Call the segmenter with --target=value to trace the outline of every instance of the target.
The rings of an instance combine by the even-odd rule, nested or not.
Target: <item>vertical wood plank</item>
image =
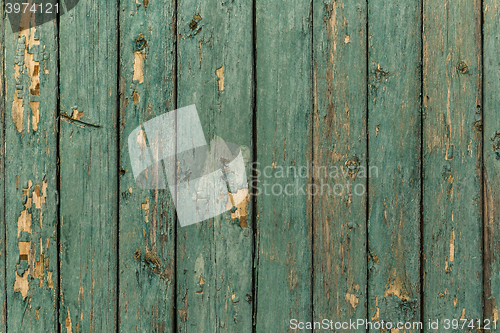
[[[255,87],[254,76],[253,5],[251,0],[241,0],[239,1],[222,1],[213,12],[208,11],[207,19],[214,23],[212,35],[220,37],[211,45],[207,44],[201,51],[202,64],[206,56],[207,63],[201,65],[201,69],[210,70],[211,87],[207,87],[206,93],[211,93],[215,96],[205,128],[210,140],[221,138],[225,141],[239,145],[246,163],[253,160],[253,139],[254,91]],[[214,219],[215,269],[215,277],[217,320],[215,329],[225,333],[237,332],[248,333],[252,332],[253,252],[253,212],[250,193],[251,172],[249,164],[245,164],[247,180],[247,184],[238,184],[237,191],[233,189],[229,195],[235,200],[244,199],[241,203],[232,206],[232,210]],[[196,44],[192,42],[184,43],[183,54],[196,55]],[[206,94],[200,104],[202,108],[210,105]],[[187,16],[190,12],[185,9],[179,14]],[[211,38],[207,35],[199,37],[205,40]],[[199,26],[208,28],[209,24]],[[196,80],[196,74],[190,77]]]
[[[4,70],[5,42],[4,15],[0,15],[0,51],[2,55],[0,62],[0,301],[0,333],[6,332],[7,316],[7,297],[6,293],[7,289],[6,272],[6,241],[5,206],[5,137],[4,133],[5,127],[5,101],[4,97],[5,81]],[[4,9],[4,0],[0,1],[0,7]]]
[[[481,80],[482,76],[481,49],[481,1],[424,1],[423,66],[423,102],[424,122],[423,126],[424,172],[423,206],[424,232],[423,246],[424,256],[424,319],[481,319],[483,315],[482,308],[482,242],[481,193],[482,185]],[[461,332],[472,332],[467,327]],[[443,327],[440,331],[451,332]]]
[[[242,146],[244,154],[250,159],[249,153],[252,149],[253,82],[252,35],[252,0],[214,2],[178,1],[178,107],[196,104],[207,143],[221,139]],[[248,188],[241,186],[231,195],[246,198],[233,213],[227,212],[218,217],[185,227],[178,227],[177,240],[177,291],[178,331],[183,332],[199,331],[252,332],[252,237],[251,208],[249,203]]]
[[[310,321],[312,314],[312,201],[308,189],[312,179],[311,163],[312,159],[312,114],[313,110],[312,87],[312,3],[308,1],[264,1],[256,0],[256,11],[257,148],[257,169],[260,173],[257,184],[257,236],[256,261],[258,266],[256,288],[256,332],[291,331],[290,320]],[[280,177],[277,173],[281,170],[289,171],[289,177]]]
[[[60,216],[61,285],[60,314],[61,329],[71,332],[81,331],[112,332],[116,330],[117,254],[117,122],[117,37],[118,33],[117,16],[117,1],[82,0],[70,12],[60,17],[60,40],[63,47],[60,51],[60,185],[61,189]],[[72,5],[66,1],[64,7]]]
[[[148,1],[121,0],[120,5],[120,161],[121,166],[120,187],[120,205],[119,238],[120,260],[119,264],[120,302],[120,332],[175,332],[175,315],[174,309],[175,249],[175,208],[169,191],[160,189],[144,190],[135,184],[131,163],[133,156],[129,156],[128,137],[132,131],[146,121],[175,108],[175,55],[174,51],[175,29],[174,2],[170,0]]]
[[[368,1],[368,48],[369,96],[368,100],[369,114],[369,192],[368,230],[369,236],[368,260],[369,274],[369,304],[367,318],[370,322],[382,321],[394,323],[419,321],[421,316],[420,247],[421,162],[421,122],[420,103],[421,81],[421,0],[401,0],[390,2]],[[418,326],[404,332],[419,332]],[[368,331],[379,331],[374,328]]]
[[[7,235],[7,327],[10,332],[57,332],[56,318],[57,272],[57,166],[56,146],[57,140],[56,117],[57,95],[57,46],[57,27],[55,21],[50,21],[42,25],[36,25],[37,21],[36,15],[26,14],[22,16],[19,31],[13,32],[10,25],[5,25],[5,48],[6,104],[8,110],[5,121],[5,146],[7,150],[5,160],[5,196]]]
[[[342,322],[364,318],[367,310],[366,219],[366,203],[367,169],[366,156],[367,146],[366,127],[367,115],[366,20],[366,1],[314,1],[314,147],[315,183],[318,187],[318,194],[314,198],[314,321],[326,319]],[[365,327],[359,327],[359,332],[365,332]]]
[[[483,280],[484,296],[484,317],[490,321],[497,320],[496,327],[490,324],[491,332],[500,332],[500,328],[498,322],[499,318],[500,284],[500,119],[498,109],[500,98],[498,94],[500,87],[500,57],[498,53],[500,46],[498,36],[500,32],[499,11],[498,2],[489,0],[484,2],[483,7],[484,22],[483,29],[483,61],[484,66],[483,91],[483,129],[484,183],[483,187],[484,191],[484,275]]]

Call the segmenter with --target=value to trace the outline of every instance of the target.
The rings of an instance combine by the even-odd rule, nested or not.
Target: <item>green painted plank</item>
[[[81,331],[112,332],[116,330],[117,292],[117,181],[117,120],[118,114],[117,91],[117,40],[118,32],[117,11],[118,5],[116,1],[81,0],[74,9],[60,18],[60,44],[64,46],[60,50],[60,196],[60,229],[61,275],[60,320],[61,328],[71,332]]]
[[[208,79],[213,83],[205,90],[200,90],[213,95],[213,101],[206,100],[201,101],[200,107],[209,106],[212,114],[208,114],[209,120],[204,128],[210,139],[215,135],[228,142],[239,145],[244,159],[248,162],[253,161],[253,122],[254,102],[253,35],[253,9],[251,0],[242,0],[238,1],[224,1],[216,7],[211,5],[213,9],[203,10],[209,22],[214,22],[213,34],[218,37],[213,45],[206,44],[205,50],[202,49],[202,64],[201,69],[205,68],[209,74]],[[246,167],[247,184],[238,184],[237,191],[230,194],[234,199],[242,202],[232,207],[234,213],[227,212],[214,219],[215,269],[214,274],[216,293],[216,316],[218,323],[218,331],[228,333],[235,332],[248,333],[252,332],[253,248],[253,233],[254,227],[252,222],[253,210],[251,204],[252,199],[250,195],[251,170],[248,163]],[[180,43],[184,47],[183,51],[195,55],[197,48],[193,41]],[[189,7],[184,7],[183,13],[188,17]],[[199,38],[209,38],[207,33]],[[208,28],[203,22],[201,26]],[[221,21],[225,24],[219,26]]]
[[[421,131],[420,97],[421,79],[420,69],[421,43],[421,2],[417,0],[401,0],[389,2],[369,1],[368,6],[368,57],[369,159],[368,164],[370,169],[369,186],[368,229],[368,265],[369,295],[367,319],[373,323],[377,321],[391,322],[395,329],[398,322],[410,322],[419,321],[421,316],[420,253],[420,221],[421,185],[420,179]],[[418,326],[404,332],[418,332]],[[374,323],[369,331],[379,331]]]
[[[6,292],[7,288],[6,275],[6,245],[5,202],[5,186],[4,188],[5,182],[5,137],[4,133],[5,125],[5,108],[4,91],[5,87],[4,66],[4,56],[0,60],[0,333],[6,333],[7,313],[7,299]],[[3,14],[0,18],[0,50],[1,54],[5,55],[5,41],[4,37],[5,33],[4,26],[4,18]],[[4,0],[0,1],[0,8],[4,8]]]
[[[256,28],[257,140],[257,160],[260,173],[258,177],[256,255],[257,270],[256,293],[256,332],[287,332],[293,329],[290,324],[291,318],[303,322],[312,320],[312,197],[307,195],[312,178],[311,164],[312,158],[312,114],[313,110],[312,87],[312,7],[310,1],[257,1],[256,2]]]
[[[500,121],[498,109],[500,99],[498,93],[500,86],[500,74],[499,70],[500,60],[498,52],[500,45],[498,38],[500,31],[499,13],[498,2],[489,0],[484,2],[483,7],[484,22],[483,29],[483,62],[484,66],[483,91],[483,115],[482,128],[484,132],[483,137],[484,175],[483,173],[484,205],[484,275],[483,279],[484,301],[484,317],[490,321],[497,320],[496,327],[490,324],[491,332],[500,332],[499,322],[500,294],[500,188]]]
[[[367,280],[366,249],[366,198],[367,176],[366,152],[367,148],[366,123],[367,117],[366,58],[367,54],[366,45],[366,1],[315,1],[314,6],[314,163],[316,168],[315,183],[318,187],[318,194],[313,199],[314,211],[314,321],[321,321],[325,319],[343,322],[365,317],[367,302],[366,288]],[[364,327],[360,327],[358,332],[365,332]]]
[[[178,107],[196,104],[207,143],[219,139],[239,145],[247,152],[252,151],[253,80],[252,39],[252,1],[198,2],[194,0],[187,0],[178,2]],[[184,227],[178,226],[177,239],[177,286],[178,332],[206,332],[210,331],[233,332],[252,332],[252,243],[251,205],[245,199],[234,213],[227,212],[212,219]],[[248,188],[240,183],[233,196],[247,198]],[[224,195],[223,202],[229,201],[228,195]],[[180,209],[186,205],[179,201]],[[247,168],[247,178],[251,174]]]
[[[423,40],[423,110],[424,114],[423,133],[423,205],[424,297],[423,310],[426,322],[430,319],[482,319],[482,287],[483,279],[482,256],[482,220],[481,193],[482,183],[481,82],[481,1],[424,1]],[[457,331],[441,326],[439,331],[446,332]],[[465,328],[459,332],[471,332],[475,330]]]
[[[122,173],[120,178],[119,279],[120,287],[119,304],[120,332],[174,332],[175,246],[175,208],[168,190],[144,190],[135,184],[128,145],[128,137],[132,131],[146,121],[166,112],[174,109],[175,65],[174,43],[175,33],[175,20],[173,2],[169,0],[159,1],[130,1],[120,1],[120,99],[120,161]]]
[[[57,332],[56,302],[58,274],[57,255],[57,158],[56,154],[57,132],[56,110],[57,106],[57,27],[54,21],[35,27],[36,18],[25,15],[18,32],[12,32],[10,25],[5,25],[5,87],[6,91],[5,140],[6,151],[5,166],[5,196],[7,235],[7,325],[9,332]]]

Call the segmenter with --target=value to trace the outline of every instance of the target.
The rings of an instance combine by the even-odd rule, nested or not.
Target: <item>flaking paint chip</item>
[[[348,303],[350,303],[354,310],[357,306],[359,302],[359,298],[355,295],[354,294],[346,293],[345,297],[345,301]]]
[[[77,108],[73,109],[73,112],[71,118],[76,120],[80,120],[80,119],[84,114],[83,112],[79,112]]]
[[[136,92],[134,90],[133,94],[133,98],[134,104],[138,104],[140,101],[140,95]]]
[[[454,261],[455,243],[455,234],[454,230],[451,231],[450,244],[450,254],[449,261],[452,262]]]
[[[224,72],[224,66],[223,66],[216,70],[216,74],[218,78],[218,91],[224,91],[224,79],[225,81]]]
[[[143,63],[145,58],[145,54],[140,51],[135,51],[134,54],[134,64],[133,69],[134,67],[133,77],[133,81],[138,81],[138,83],[142,83],[144,82]]]
[[[66,331],[68,333],[72,333],[72,325],[70,315],[69,306],[67,309],[68,315],[65,321],[65,325]]]

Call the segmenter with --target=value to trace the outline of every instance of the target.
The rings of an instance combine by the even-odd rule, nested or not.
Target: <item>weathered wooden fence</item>
[[[36,13],[13,33],[6,13],[1,21],[0,176],[0,332],[294,332],[290,321],[312,322],[366,319],[372,322],[423,322],[423,328],[413,327],[398,332],[499,332],[500,272],[500,16],[498,0],[322,0],[79,0],[65,1],[57,18],[36,26]],[[169,190],[141,190],[135,183],[126,139],[134,128],[162,113],[196,103],[207,141],[220,137],[248,148],[249,161],[247,171],[251,195],[234,211],[188,227],[180,227]],[[399,331],[362,326],[329,330],[338,332]],[[460,321],[458,329],[444,327],[446,319]],[[300,174],[283,176],[283,170],[300,170]],[[429,327],[429,321],[440,320],[438,330]],[[5,12],[10,0],[1,0]],[[463,329],[461,319],[470,320]]]

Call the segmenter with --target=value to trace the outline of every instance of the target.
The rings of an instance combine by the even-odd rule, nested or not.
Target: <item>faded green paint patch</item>
[[[207,142],[215,140],[217,135],[225,141],[232,142],[242,146],[252,147],[253,90],[252,27],[252,1],[199,2],[192,0],[178,2],[178,49],[177,56],[178,82],[177,107],[196,104]],[[233,300],[252,293],[252,222],[250,217],[252,213],[249,201],[244,200],[233,212],[227,212],[218,217],[179,229],[177,233],[177,286],[178,332],[190,332],[194,326],[198,331],[211,331],[215,328],[221,332],[252,332],[252,303]],[[240,198],[247,198],[248,188],[240,185],[235,192],[222,199],[229,211]]]
[[[119,129],[120,133],[120,167],[123,171],[119,179],[119,210],[120,214],[119,245],[120,256],[119,269],[120,290],[119,303],[120,331],[125,332],[175,332],[174,322],[175,254],[175,234],[176,222],[173,201],[168,190],[143,190],[136,185],[132,173],[124,171],[131,168],[129,152],[126,139],[132,130],[142,123],[175,108],[174,87],[175,79],[174,75],[175,61],[174,46],[175,32],[175,19],[173,1],[144,1],[144,6],[139,6],[133,1],[119,1],[121,12],[119,26],[121,36],[129,36],[120,43],[120,117]],[[140,143],[146,145],[145,137],[141,132]]]
[[[60,191],[60,268],[61,276],[60,285],[59,324],[62,332],[116,332],[117,294],[117,241],[118,235],[117,206],[117,163],[118,153],[117,149],[118,135],[117,75],[118,42],[117,1],[81,1],[68,14],[61,16],[59,21],[60,59],[59,71],[60,109],[61,116],[59,149]],[[61,6],[68,5],[67,0]]]
[[[482,289],[484,283],[482,261],[482,172],[482,130],[481,99],[482,92],[481,33],[481,1],[440,2],[424,1],[423,70],[423,166],[424,170],[423,187],[423,212],[424,298],[423,310],[427,320],[439,316],[445,318],[483,318]],[[443,51],[436,53],[436,47]]]
[[[6,274],[5,278],[7,306],[6,326],[11,331],[34,331],[55,332],[57,328],[55,309],[57,272],[57,212],[56,179],[57,163],[56,148],[57,56],[57,32],[55,23],[50,23],[34,28],[36,15],[31,13],[23,16],[20,31],[4,30],[5,34],[4,69],[5,96],[2,103],[7,107],[4,114],[11,116],[4,119],[5,133],[2,152],[5,148],[5,206],[10,208],[5,210],[6,232]]]
[[[498,70],[498,66],[500,42],[498,36],[500,29],[500,23],[497,19],[500,12],[498,2],[489,0],[483,3],[483,16],[484,20],[483,31],[483,47],[482,51],[483,63],[483,103],[482,110],[483,114],[481,119],[484,142],[482,151],[484,163],[483,170],[483,219],[483,245],[483,260],[484,264],[483,287],[484,311],[484,317],[493,320],[499,320],[500,280],[500,166],[500,119],[498,115],[498,104],[500,100],[498,93],[500,86],[500,76]],[[491,332],[500,332],[499,326]]]
[[[256,154],[261,166],[274,168],[278,164],[286,167],[291,165],[304,166],[313,159],[312,122],[313,102],[311,93],[312,71],[312,49],[311,1],[256,1],[256,37],[257,123],[257,141]],[[311,295],[313,288],[311,279],[312,269],[312,203],[307,196],[257,196],[256,228],[256,261],[258,265],[256,273],[256,332],[273,332],[278,327],[285,329],[289,327],[290,314],[305,321],[312,320],[312,305]],[[299,179],[299,187],[312,181],[310,177]],[[284,179],[276,179],[282,187]]]
[[[361,1],[347,2],[326,1],[323,6],[314,6],[313,26],[314,44],[313,95],[314,99],[313,138],[313,157],[315,166],[326,168],[326,172],[316,172],[314,184],[326,189],[349,184],[353,187],[358,184],[366,187],[366,179],[359,177],[360,167],[366,168],[367,137],[366,132],[367,107],[366,102],[367,89],[366,84],[366,28],[367,12],[366,3]],[[365,317],[367,306],[366,286],[367,282],[366,237],[366,195],[357,196],[353,192],[346,192],[339,196],[323,193],[313,197],[314,260],[313,319],[328,318],[337,322],[343,322]],[[342,182],[327,176],[332,166],[345,168],[346,173]],[[358,332],[365,332],[365,328],[360,328]],[[345,27],[345,22],[349,22],[349,28]]]
[[[373,320],[391,322],[419,321],[421,316],[420,283],[420,245],[422,240],[420,236],[420,203],[421,199],[420,166],[421,149],[420,144],[421,131],[420,110],[420,84],[421,25],[421,2],[417,0],[402,0],[391,3],[383,3],[369,2],[368,39],[368,135],[369,167],[377,167],[377,176],[369,176],[368,189],[368,249],[371,255],[368,274],[368,314]],[[386,17],[392,18],[389,22]]]

